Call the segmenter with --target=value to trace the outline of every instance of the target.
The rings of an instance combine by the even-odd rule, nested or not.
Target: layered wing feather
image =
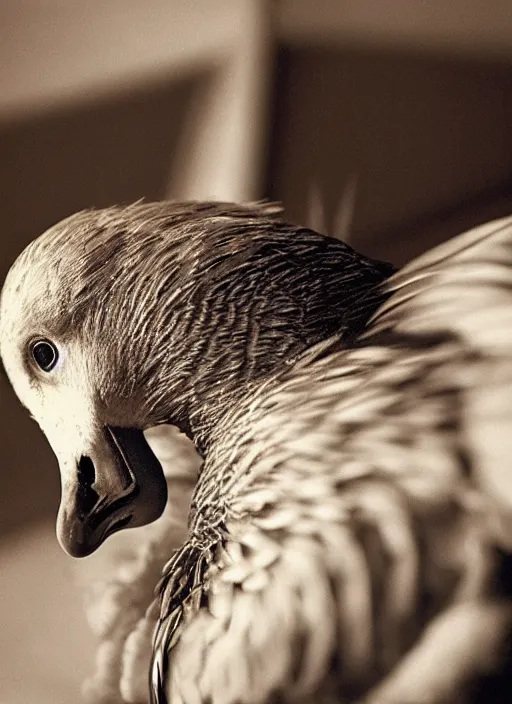
[[[508,555],[511,485],[509,476],[512,424],[510,397],[512,374],[512,218],[474,230],[420,258],[389,282],[393,294],[376,316],[364,340],[348,351],[334,338],[315,347],[288,371],[255,392],[244,408],[231,409],[195,491],[189,540],[169,565],[162,583],[161,620],[156,636],[153,701],[263,704],[270,701],[343,702],[363,698],[366,703],[469,702],[469,681],[498,664],[511,624],[510,601],[499,580]]]
[[[371,335],[389,332],[414,336],[449,335],[454,337],[478,358],[478,362],[469,366],[467,381],[464,385],[463,428],[463,442],[472,459],[472,467],[480,485],[496,510],[494,519],[504,545],[510,548],[512,544],[512,418],[512,218],[508,217],[482,225],[434,249],[413,262],[392,278],[386,285],[393,295],[377,313],[371,325]]]

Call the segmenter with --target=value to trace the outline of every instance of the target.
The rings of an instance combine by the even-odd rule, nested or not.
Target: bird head
[[[143,430],[167,422],[182,428],[204,455],[223,413],[242,396],[312,344],[337,331],[347,338],[357,333],[382,298],[377,285],[393,271],[392,266],[365,259],[340,242],[288,224],[278,217],[275,204],[238,205],[218,203],[140,203],[129,206],[81,212],[52,227],[23,251],[6,277],[0,304],[0,353],[15,392],[44,432],[59,462],[62,494],[57,524],[58,539],[66,552],[79,557],[93,552],[108,535],[122,528],[147,524],[162,514],[166,501],[166,485],[161,467],[144,439]]]

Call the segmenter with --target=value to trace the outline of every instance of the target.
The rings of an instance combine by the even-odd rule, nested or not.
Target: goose
[[[79,213],[52,228],[24,251],[7,276],[0,302],[0,354],[15,391],[45,433],[59,461],[63,490],[56,531],[63,548],[76,558],[91,554],[114,532],[154,522],[167,507],[167,483],[143,431],[164,424],[175,425],[192,440],[203,461],[191,501],[186,537],[164,566],[158,588],[158,621],[153,642],[149,698],[155,703],[263,704],[267,702],[399,704],[508,701],[510,690],[510,594],[512,410],[512,217],[487,223],[429,252],[394,275],[391,266],[363,258],[346,245],[282,221],[272,205],[193,204],[143,204]]]
[[[223,203],[139,203],[134,205],[79,213],[53,227],[23,252],[7,276],[0,304],[1,358],[16,392],[45,433],[59,461],[63,492],[56,529],[63,548],[74,557],[92,554],[107,537],[123,528],[144,526],[165,511],[155,534],[129,530],[131,547],[140,544],[141,559],[130,576],[134,583],[112,579],[99,580],[104,595],[96,588],[91,610],[100,636],[117,631],[125,639],[130,599],[137,595],[136,616],[151,607],[139,624],[146,633],[157,617],[154,606],[141,600],[141,592],[176,539],[168,534],[183,513],[182,493],[166,480],[147,440],[147,428],[176,426],[192,440],[203,459],[208,456],[210,439],[227,411],[273,377],[278,369],[289,368],[306,349],[335,333],[349,345],[387,294],[378,287],[395,269],[390,265],[363,257],[343,243],[281,220],[279,205],[268,203],[241,205]],[[107,638],[100,656],[108,701],[120,693],[112,690],[116,676],[122,678],[121,699],[129,702],[142,698],[139,672],[128,676],[137,681],[135,688],[115,660],[130,660],[136,671],[138,652],[128,657]],[[199,464],[184,451],[187,471],[196,481]],[[117,601],[109,620],[105,618],[105,602]],[[176,477],[173,456],[167,463],[171,477]]]

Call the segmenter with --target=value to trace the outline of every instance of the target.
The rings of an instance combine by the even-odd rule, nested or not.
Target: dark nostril
[[[91,487],[95,480],[95,469],[94,464],[90,458],[86,456],[82,456],[77,465],[77,477],[78,481],[77,492],[77,504],[83,517],[92,511],[99,498],[99,494]]]
[[[94,464],[91,459],[87,456],[81,456],[81,457],[78,463],[78,481],[82,484],[90,486],[94,483],[95,479],[95,471]]]

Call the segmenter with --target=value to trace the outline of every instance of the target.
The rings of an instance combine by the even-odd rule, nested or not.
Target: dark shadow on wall
[[[303,222],[307,219],[308,195],[313,182],[324,199],[328,223],[332,223],[340,196],[352,177],[357,179],[356,203],[352,242],[370,254],[403,263],[422,250],[478,222],[512,212],[512,65],[428,56],[403,52],[331,47],[293,47],[280,50],[275,96],[275,115],[268,181],[268,196],[285,201],[290,218]]]

